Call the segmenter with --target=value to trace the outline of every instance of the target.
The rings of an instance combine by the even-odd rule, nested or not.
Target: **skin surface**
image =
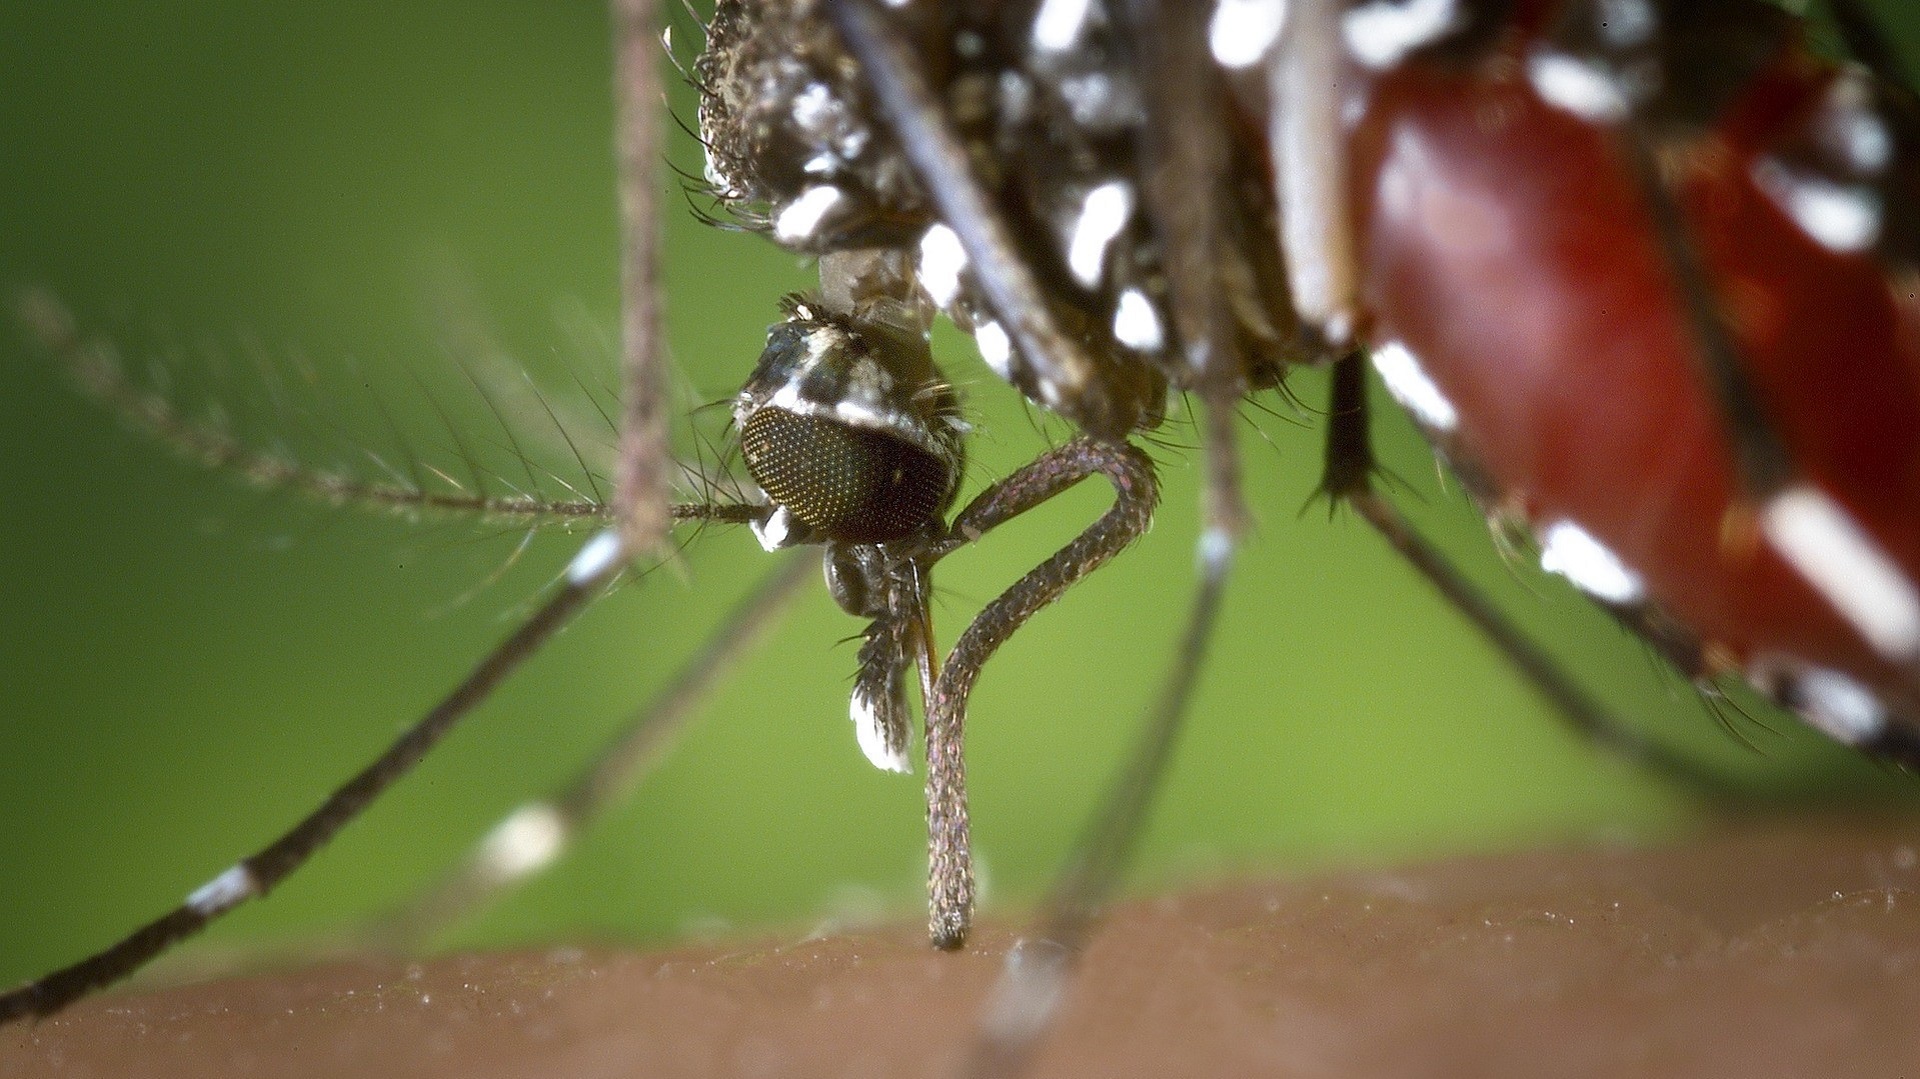
[[[1920,1067],[1910,1018],[1920,1006],[1920,877],[1913,824],[1858,816],[1737,821],[1665,850],[1578,849],[1462,859],[1312,880],[1235,883],[1123,906],[1096,941],[1059,1033],[1042,1055],[1037,1075],[1598,1076],[1900,1075]],[[913,926],[874,932],[645,954],[580,950],[357,963],[88,1001],[56,1019],[0,1034],[0,1073],[15,1077],[281,1075],[286,1076],[941,1075],[953,1068],[966,1028],[1014,936],[992,926],[962,955],[933,954]]]

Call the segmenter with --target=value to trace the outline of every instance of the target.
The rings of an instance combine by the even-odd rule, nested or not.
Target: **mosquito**
[[[838,801],[844,818],[836,825],[831,816],[822,817],[815,837],[795,832],[795,852],[800,855],[788,871],[768,872],[766,879],[754,879],[750,886],[754,894],[735,901],[733,908],[694,896],[693,899],[634,899],[632,893],[626,899],[611,900],[601,916],[592,916],[603,923],[629,919],[631,910],[650,908],[660,914],[649,914],[650,926],[638,930],[655,936],[685,931],[686,926],[713,922],[716,918],[766,918],[766,910],[831,910],[841,904],[841,894],[858,893],[860,887],[849,887],[849,877],[867,880],[866,891],[879,891],[895,906],[909,905],[919,887],[914,850],[920,843],[914,836],[918,832],[918,781],[915,778],[871,785],[868,766],[847,733],[847,680],[852,670],[852,649],[838,644],[861,625],[829,605],[821,610],[818,593],[811,616],[804,618],[802,625],[781,633],[781,643],[772,649],[772,657],[729,677],[739,688],[731,691],[732,702],[721,706],[728,714],[744,714],[756,709],[749,703],[758,692],[746,688],[752,682],[781,686],[783,693],[793,693],[797,701],[814,701],[811,706],[796,703],[793,712],[808,717],[778,726],[778,730],[754,732],[745,724],[722,724],[717,732],[728,739],[742,736],[752,746],[733,743],[733,750],[708,749],[707,752],[735,758],[724,770],[735,779],[741,778],[739,756],[764,755],[764,765],[771,777],[785,779],[794,769],[795,743],[805,745],[812,740],[807,733],[831,722],[828,730],[842,737],[823,740],[832,744],[822,763],[826,777],[836,772],[849,772],[851,779],[858,779],[863,786]],[[244,484],[223,488],[220,483],[211,484],[213,505],[189,500],[205,496],[204,482],[189,471],[197,465],[186,465],[180,476],[185,484],[155,488],[176,467],[171,462],[156,458],[158,479],[150,474],[132,481],[126,489],[111,485],[93,489],[103,501],[119,501],[123,505],[155,505],[156,515],[179,519],[183,533],[172,549],[183,551],[201,551],[212,562],[223,566],[257,566],[275,561],[279,549],[275,536],[257,536],[235,520],[251,520],[262,513],[285,516],[276,530],[300,563],[331,542],[372,552],[391,549],[395,542],[402,545],[396,550],[408,566],[428,566],[428,572],[435,572],[439,586],[424,586],[427,596],[404,600],[396,611],[385,612],[401,627],[401,633],[373,647],[401,666],[411,666],[413,660],[402,660],[400,652],[416,630],[425,634],[436,635],[436,643],[447,650],[447,668],[464,664],[467,653],[478,653],[492,638],[498,636],[506,621],[523,612],[517,597],[505,604],[498,599],[518,586],[523,594],[538,591],[546,583],[541,574],[557,574],[570,552],[560,547],[576,547],[582,541],[582,533],[535,536],[533,545],[508,572],[527,575],[508,580],[520,580],[520,587],[513,583],[482,587],[478,601],[463,601],[478,579],[493,575],[525,537],[513,524],[484,524],[484,539],[489,543],[477,551],[463,536],[464,521],[427,515],[424,520],[380,520],[379,514],[367,521],[352,511],[305,507],[298,497],[248,492]],[[728,577],[742,584],[771,571],[765,556],[744,530],[734,530],[731,537],[715,530],[688,548],[684,570],[671,568],[649,578],[649,584],[635,591],[664,591],[661,604],[639,612],[639,621],[624,634],[649,642],[638,657],[614,657],[601,652],[601,659],[589,662],[592,669],[607,663],[612,670],[638,670],[629,686],[643,698],[656,687],[639,683],[636,678],[656,678],[691,653],[740,595],[728,593]],[[233,372],[235,381],[247,385],[253,363],[270,352],[268,361],[287,370],[279,372],[289,396],[300,397],[301,366],[307,358],[293,352],[318,353],[327,347],[308,337],[293,348],[246,339],[246,332],[234,332],[224,340],[174,340],[137,317],[106,334],[93,334],[100,326],[86,323],[86,292],[60,289],[61,304],[70,301],[77,314],[77,330],[95,343],[113,347],[127,370],[138,379],[175,362],[189,376],[203,364]],[[346,756],[359,756],[362,750],[392,734],[392,722],[385,718],[372,722],[372,730],[353,736],[347,729],[362,709],[340,704],[340,690],[360,681],[336,673],[368,667],[358,661],[311,655],[308,677],[326,699],[316,706],[317,712],[305,712],[282,691],[275,689],[275,712],[304,727],[311,739],[295,756],[326,755],[328,758],[339,758],[340,772],[349,772],[357,762],[348,762]],[[766,325],[778,317],[774,300],[785,289],[804,283],[788,268],[785,280],[756,286],[749,298],[757,309],[745,326],[731,323],[723,330],[696,335],[692,343],[680,342],[680,348],[705,358],[720,374],[701,381],[701,390],[680,389],[680,397],[676,397],[676,408],[689,409],[689,401],[709,401],[732,392],[726,386],[736,388],[763,341]],[[300,779],[274,779],[271,761],[253,762],[253,764],[210,764],[204,778],[186,778],[178,768],[164,768],[181,785],[205,792],[209,787],[228,787],[229,808],[213,810],[213,818],[253,818],[267,816],[266,800],[277,799],[282,782],[304,784]],[[470,820],[474,816],[498,816],[511,805],[473,806],[472,798],[492,786],[490,779],[479,779],[468,786],[467,807],[443,805],[423,811],[426,824],[400,826],[412,836],[393,835],[402,848],[420,841],[420,833],[440,837],[445,850],[431,857],[441,864],[450,864],[475,836],[465,827],[444,828],[451,820]],[[211,823],[184,817],[184,810],[135,810],[121,800],[109,804],[107,818],[97,824],[106,833],[125,833],[131,827],[140,827],[140,819],[166,823],[158,829],[172,835],[171,843],[183,843],[188,849],[210,849],[232,845],[230,837],[191,837],[201,826],[217,832]],[[612,424],[596,418],[595,407],[611,407],[610,374],[588,378],[588,391],[574,387],[567,362],[556,366],[553,382],[568,392],[578,390],[580,401],[571,401],[575,410],[589,417],[571,428],[590,449],[607,449],[612,444]],[[327,918],[327,908],[348,912],[355,908],[355,900],[378,894],[385,886],[376,879],[369,894],[369,884],[341,877],[328,882],[322,876],[315,886],[322,890],[313,900],[300,900],[300,884],[290,893],[293,911],[304,905],[307,920],[351,920],[351,916]],[[403,377],[388,386],[388,397],[352,397],[347,409],[364,409],[371,436],[365,436],[365,444],[388,457],[393,466],[405,469],[405,452],[390,441],[390,432],[382,430],[382,419],[378,417],[380,407],[391,407],[414,391]],[[575,350],[574,364],[604,363],[603,371],[612,371],[612,356],[565,312],[560,320],[541,309],[539,318],[551,349],[551,338],[564,338],[559,348]],[[40,820],[50,830],[61,825],[48,811],[68,799],[49,792],[67,789],[65,779],[43,774],[7,785],[29,802],[12,820]],[[713,820],[714,814],[699,812],[679,823],[660,821],[659,832],[673,838],[692,857],[684,864],[701,864],[703,856],[710,856],[705,849],[715,848],[714,833],[724,822]],[[959,595],[964,600],[990,596],[1018,575],[1013,566],[981,566],[943,579],[946,595]],[[531,692],[541,703],[539,712],[559,716],[583,706],[569,702],[573,691],[565,683],[591,682],[595,674],[569,665],[548,684]],[[998,447],[983,443],[976,460],[967,492],[972,495],[980,484],[1018,464],[1018,458],[1028,452],[1023,447]],[[664,214],[682,234],[697,234],[701,240],[717,240],[711,252],[731,253],[752,251],[732,241],[734,238],[694,225],[679,201],[678,186],[671,188],[675,200]],[[96,839],[62,839],[46,846],[17,853],[17,864],[46,864],[48,868],[66,863],[74,851],[93,851]],[[430,332],[415,342],[382,353],[382,346],[368,346],[378,333],[343,347],[367,350],[358,358],[362,369],[378,376],[378,369],[403,349],[431,350],[444,347]],[[165,624],[173,624],[173,632],[201,638],[217,645],[223,636],[194,622],[186,607],[176,607],[173,615],[159,614],[163,625],[150,630],[153,639],[161,639],[169,630]],[[821,843],[846,843],[867,853],[864,869],[816,861],[806,853]],[[532,727],[516,748],[494,757],[492,763],[474,762],[474,768],[492,777],[515,766],[515,754],[524,753],[529,743],[542,743],[556,736]],[[339,589],[343,596],[356,594],[370,579],[349,568],[317,570],[315,584]],[[73,896],[51,899],[46,908],[30,919],[36,925],[56,925],[78,911],[75,908],[93,900],[82,898],[80,903]],[[352,617],[340,631],[316,629],[310,648],[319,651],[325,638],[345,641],[367,636],[367,613]],[[668,273],[687,273],[692,279],[676,288],[676,296],[710,291],[693,275],[692,265],[714,265],[706,252],[668,267]],[[762,846],[762,825],[744,822],[735,827],[737,860],[748,858]],[[17,374],[52,374],[58,365],[50,365],[39,343],[22,351],[21,363],[9,369]],[[35,958],[37,950],[55,950],[35,933],[33,939],[23,939],[19,948],[8,948],[9,961],[22,965],[47,966]],[[678,571],[701,583],[710,576],[710,584],[699,589],[699,601],[692,603],[671,594],[677,591],[672,580]],[[452,437],[434,421],[417,426],[410,435],[417,440],[417,449],[438,440],[443,448]],[[1168,603],[1177,599],[1183,557],[1163,559]],[[594,745],[607,737],[607,723],[597,731],[570,731],[584,757],[592,754]],[[505,437],[484,406],[478,409],[476,429],[486,428],[488,434],[478,434],[475,440],[499,442]],[[107,573],[101,581],[123,598],[138,579],[138,574]],[[995,418],[996,425],[1022,430],[1028,425],[1017,406],[1008,411],[1003,400]],[[412,886],[384,871],[379,877],[389,882],[388,900],[399,900]],[[127,738],[138,739],[140,731],[167,730],[170,723],[152,718],[135,723]],[[605,88],[592,78],[600,74],[591,63],[579,82],[587,84],[596,101],[605,96]],[[310,762],[298,771],[318,781],[308,789],[312,796],[331,781],[314,775],[324,768]],[[48,488],[84,486],[77,478],[60,479],[60,472],[44,472]],[[286,685],[302,682],[298,670],[280,668],[278,674],[260,676]],[[239,720],[245,705],[210,703],[206,707]],[[1018,699],[1022,693],[1015,688],[1011,691],[987,684],[989,708],[998,696]],[[124,915],[88,910],[86,920],[125,920],[139,917],[127,911]],[[108,440],[126,437],[96,413],[94,421]],[[166,686],[171,685],[163,675],[156,690],[157,698],[172,699],[185,693]],[[46,386],[52,400],[77,403],[70,389]],[[286,815],[291,820],[302,811],[292,805],[294,801],[312,801],[303,795],[287,794]],[[577,489],[588,490],[588,480],[578,470],[566,474],[568,482],[572,482]],[[1113,712],[1127,706],[1125,687],[1114,687]],[[107,551],[97,556],[101,564],[123,564],[123,555]],[[605,710],[605,720],[614,720],[618,708],[605,709],[605,700],[585,706],[599,712]],[[1046,845],[1037,854],[1014,854],[1014,860],[1047,861]],[[722,295],[715,307],[745,307],[745,301]],[[779,800],[780,785],[769,779],[762,797]],[[970,405],[970,418],[985,422],[981,409],[993,409],[995,403],[988,401],[976,409]],[[526,486],[511,460],[498,472],[515,472],[509,480]],[[249,587],[276,587],[284,595],[286,577]],[[124,902],[129,899],[114,889],[101,902]],[[291,420],[297,424],[326,423],[303,414]],[[14,832],[22,839],[36,832],[41,826],[23,827]],[[351,375],[334,385],[340,392],[351,392]],[[701,323],[701,319],[715,319],[713,314],[684,317],[682,323]],[[786,641],[804,641],[801,653],[790,653]],[[547,434],[554,434],[545,420],[528,421],[530,428],[547,428]],[[1068,524],[1055,524],[1061,540],[1072,534]],[[458,456],[441,457],[445,468],[457,468]],[[49,491],[52,503],[72,505],[65,497]],[[168,843],[160,834],[146,838],[146,845]],[[263,904],[259,910],[272,919],[276,904]],[[81,547],[66,546],[60,557],[73,557]],[[612,336],[610,324],[595,326],[601,336]],[[603,36],[592,41],[588,48],[604,50]],[[1101,682],[1102,672],[1089,670],[1089,682]],[[429,787],[444,789],[445,781],[428,778]],[[762,255],[758,275],[765,276],[768,259]],[[19,671],[33,666],[33,660],[19,659]],[[1092,778],[1082,779],[1087,795],[1091,795]],[[104,866],[98,870],[88,870],[88,874],[114,874]],[[625,599],[614,599],[608,609],[615,612]],[[664,805],[669,816],[678,816],[679,809]],[[191,399],[188,391],[175,388],[181,399]],[[422,697],[441,686],[419,688]],[[967,612],[951,616],[963,625]],[[691,104],[684,104],[681,115],[691,115]],[[270,414],[276,408],[252,401]],[[1036,560],[1043,553],[1026,544]],[[14,715],[27,723],[27,709]],[[350,537],[363,527],[367,532],[361,538]],[[246,401],[228,401],[234,407],[244,407]],[[328,444],[328,432],[323,428],[321,442]],[[562,771],[573,762],[555,762]],[[392,587],[404,587],[399,580],[390,579]],[[697,745],[691,749],[694,756],[704,752]],[[232,776],[246,774],[247,778],[232,782]],[[348,445],[348,452],[359,451],[359,445]],[[693,892],[705,891],[695,880]],[[25,608],[8,605],[10,611],[25,611]],[[311,716],[308,721],[294,720],[294,716]],[[52,435],[35,443],[46,446]],[[315,365],[324,365],[324,359],[313,357]],[[417,267],[409,267],[405,273],[415,275]],[[669,641],[658,641],[664,629]],[[791,657],[817,657],[802,662]],[[92,927],[78,930],[77,933],[92,933]],[[591,188],[593,180],[584,180],[584,188]],[[603,461],[611,461],[611,453],[603,453]],[[1102,722],[1102,716],[1092,716],[1091,722]],[[707,867],[708,876],[721,871]],[[390,902],[376,902],[374,906],[390,906]],[[397,315],[400,320],[420,314]],[[589,396],[599,396],[599,402],[588,401]],[[384,591],[388,586],[376,586],[373,591]],[[92,315],[98,315],[100,307],[92,307]],[[588,286],[570,286],[584,292]],[[243,720],[240,726],[258,726]],[[578,920],[578,914],[560,917]],[[230,599],[230,603],[244,603],[242,599]],[[292,662],[292,668],[300,668],[301,662]],[[181,319],[176,310],[170,319]],[[599,474],[599,480],[607,480],[607,474]],[[84,634],[86,626],[74,626]],[[379,689],[383,696],[391,687]],[[603,27],[592,27],[603,35]],[[486,611],[492,600],[494,611]],[[720,271],[724,276],[738,272]],[[271,394],[271,390],[261,390],[261,394]],[[339,712],[355,712],[352,717]],[[215,797],[215,804],[221,803],[221,797]],[[552,327],[559,320],[559,331]],[[1085,505],[1078,512],[1085,516]],[[839,705],[833,705],[833,699],[839,699]],[[555,470],[566,470],[561,464]],[[1079,520],[1079,524],[1085,524],[1085,520]],[[555,778],[559,778],[559,772],[555,772]]]
[[[584,563],[573,563],[576,568],[576,584],[578,584],[578,580],[587,580],[596,584],[595,575],[605,571],[603,564],[591,563],[591,561],[584,561]],[[628,422],[623,430],[639,430],[639,428],[645,428],[646,424],[634,424],[634,422]],[[631,473],[621,482],[628,482],[628,484],[636,484],[637,481]],[[643,311],[642,305],[630,305],[630,311]],[[1220,511],[1215,506],[1215,513],[1225,513],[1225,511]],[[580,570],[580,566],[589,566],[584,570]],[[220,877],[215,877],[215,881],[219,881]],[[644,137],[642,142],[647,142]],[[221,895],[227,895],[227,893],[221,893]],[[1217,445],[1217,439],[1214,444]],[[632,459],[632,454],[629,458]],[[244,884],[244,881],[239,882]],[[214,898],[219,900],[219,897]],[[211,899],[208,903],[211,904]]]

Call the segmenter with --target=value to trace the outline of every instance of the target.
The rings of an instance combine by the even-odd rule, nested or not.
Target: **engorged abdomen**
[[[1713,655],[1743,664],[1785,661],[1845,673],[1910,709],[1915,665],[1877,642],[1759,530],[1727,526],[1736,491],[1731,442],[1703,378],[1675,285],[1615,131],[1543,103],[1523,77],[1496,78],[1408,64],[1371,86],[1368,111],[1354,138],[1354,187],[1370,342],[1426,376],[1447,408],[1425,417],[1430,434],[1492,481],[1498,507],[1522,512],[1538,532],[1570,522],[1613,554],[1630,576],[1615,602],[1650,601],[1696,634]],[[1833,499],[1910,582],[1920,578],[1920,391],[1913,306],[1900,304],[1872,253],[1839,253],[1820,244],[1755,186],[1751,149],[1720,139],[1678,170],[1677,195],[1749,373],[1805,484]],[[1813,94],[1826,74],[1813,70],[1803,93]]]

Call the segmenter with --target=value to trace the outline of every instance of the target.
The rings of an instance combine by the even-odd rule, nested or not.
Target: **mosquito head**
[[[958,397],[934,366],[925,338],[909,312],[883,303],[855,315],[830,313],[814,302],[794,298],[787,303],[788,318],[772,327],[756,369],[734,403],[734,413],[746,467],[779,509],[761,532],[762,541],[772,548],[801,542],[882,543],[903,539],[937,524],[956,493],[962,465],[965,424],[959,417]]]

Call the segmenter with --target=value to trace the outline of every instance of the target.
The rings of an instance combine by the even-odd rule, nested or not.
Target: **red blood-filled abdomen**
[[[1785,658],[1845,672],[1897,699],[1911,700],[1911,668],[1882,653],[1756,530],[1727,526],[1736,491],[1731,444],[1699,369],[1674,282],[1614,130],[1543,103],[1514,65],[1463,72],[1410,62],[1374,82],[1354,142],[1354,189],[1371,345],[1403,345],[1458,414],[1457,428],[1436,433],[1443,446],[1470,459],[1492,482],[1501,507],[1519,510],[1538,528],[1570,520],[1598,539],[1644,581],[1646,597],[1733,661]],[[1752,381],[1803,478],[1834,498],[1913,581],[1920,572],[1920,369],[1912,304],[1902,304],[1872,253],[1836,253],[1813,239],[1754,185],[1753,156],[1831,76],[1803,63],[1770,81],[1771,129],[1728,131],[1675,167],[1676,191]]]

